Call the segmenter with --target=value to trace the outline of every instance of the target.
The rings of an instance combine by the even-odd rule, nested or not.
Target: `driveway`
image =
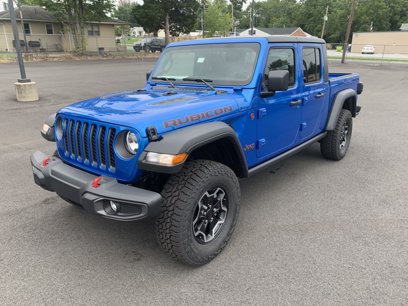
[[[178,264],[161,251],[155,240],[152,221],[121,223],[99,218],[64,202],[54,194],[42,190],[33,183],[29,157],[34,150],[51,151],[54,146],[41,138],[39,131],[47,115],[71,102],[110,92],[141,87],[153,63],[128,60],[117,61],[32,63],[27,66],[27,75],[37,82],[42,101],[24,104],[14,102],[13,83],[18,77],[16,64],[0,65],[0,189],[0,304],[88,304],[92,305],[133,304],[208,304],[286,304],[302,305],[339,304],[408,304],[408,134],[407,67],[391,64],[381,66],[353,63],[342,66],[332,63],[332,72],[359,72],[365,85],[364,92],[359,101],[363,108],[359,117],[355,120],[351,147],[345,159],[337,163],[322,159],[317,144],[270,170],[241,182],[242,194],[242,209],[235,232],[226,250],[208,265],[195,269]]]

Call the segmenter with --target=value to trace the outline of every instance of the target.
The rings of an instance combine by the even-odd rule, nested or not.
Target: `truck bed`
[[[335,97],[339,91],[346,89],[352,89],[356,91],[357,94],[357,90],[359,81],[359,75],[355,73],[328,73],[330,88],[330,105],[329,109],[331,109],[332,104],[334,101]]]

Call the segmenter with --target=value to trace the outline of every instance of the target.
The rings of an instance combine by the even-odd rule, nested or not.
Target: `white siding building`
[[[8,9],[8,1],[6,0],[0,0],[0,12],[5,11],[9,10]]]
[[[275,35],[286,35],[302,37],[310,37],[311,35],[305,32],[299,27],[277,28],[264,28],[260,27],[256,28],[254,26],[253,31],[254,31],[251,36],[251,30],[250,28],[246,29],[238,29],[237,32],[238,36],[242,36],[244,37],[248,36],[265,37]]]

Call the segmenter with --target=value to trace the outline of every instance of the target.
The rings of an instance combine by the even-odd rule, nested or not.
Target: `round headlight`
[[[58,118],[56,123],[55,126],[55,133],[57,140],[61,140],[63,135],[62,123],[62,119],[60,118]]]
[[[125,138],[125,143],[127,151],[131,154],[134,155],[137,153],[139,146],[139,144],[136,135],[132,132],[128,131]]]

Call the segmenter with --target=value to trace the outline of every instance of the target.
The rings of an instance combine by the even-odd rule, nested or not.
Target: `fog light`
[[[116,214],[119,210],[120,209],[120,205],[119,204],[112,201],[110,201],[110,207],[113,212],[114,213]]]

